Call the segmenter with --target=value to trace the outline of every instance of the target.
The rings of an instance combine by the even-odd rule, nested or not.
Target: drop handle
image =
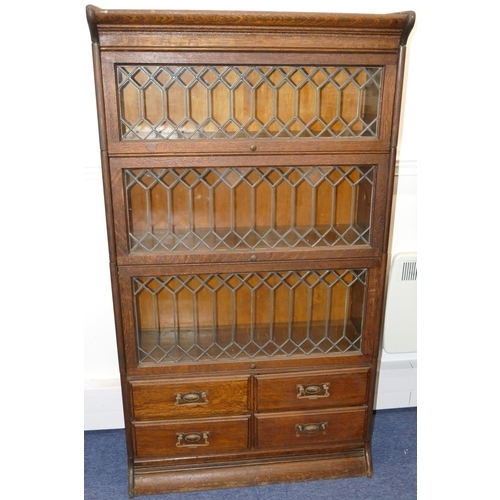
[[[210,432],[206,431],[202,432],[196,432],[180,433],[176,433],[176,447],[183,447],[194,448],[202,446],[209,446]]]
[[[319,422],[321,423],[298,424],[297,423],[295,427],[296,431],[296,437],[305,436],[313,436],[321,434],[326,434],[326,430],[328,426],[328,422]]]
[[[177,393],[174,396],[174,406],[180,406],[193,407],[201,405],[205,405],[209,403],[208,398],[208,391],[203,391],[201,392]]]
[[[310,399],[325,398],[330,396],[329,390],[330,386],[330,383],[324,383],[320,384],[307,385],[299,384],[297,386],[297,398],[302,399]]]

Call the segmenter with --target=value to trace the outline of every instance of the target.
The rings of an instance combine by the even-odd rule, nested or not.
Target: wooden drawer
[[[219,415],[234,415],[247,413],[249,408],[249,376],[211,379],[193,379],[178,381],[169,380],[143,381],[130,381],[132,405],[132,418],[138,420],[146,420],[180,418],[192,418]]]
[[[247,450],[249,445],[249,416],[241,416],[222,419],[196,419],[181,421],[157,422],[137,422],[133,424],[134,443],[136,458],[160,458],[193,457],[241,452]]]
[[[263,450],[267,449],[274,450],[285,448],[305,448],[346,443],[362,442],[364,438],[365,423],[367,412],[366,406],[358,408],[351,408],[310,412],[290,412],[278,414],[263,414],[257,416],[257,448]]]
[[[369,367],[362,368],[298,373],[286,375],[257,375],[257,412],[315,409],[324,408],[330,408],[334,406],[353,406],[367,403],[369,383]]]

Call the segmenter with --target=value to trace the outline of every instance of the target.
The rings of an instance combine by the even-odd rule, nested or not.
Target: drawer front
[[[212,379],[195,379],[179,381],[166,380],[150,381],[134,381],[130,383],[132,399],[132,417],[137,420],[146,420],[180,418],[192,418],[219,415],[235,415],[247,413],[249,409],[249,376]]]
[[[367,407],[345,409],[311,412],[293,412],[278,414],[265,414],[257,416],[257,448],[264,450],[268,449],[273,450],[284,448],[305,448],[346,443],[363,442]]]
[[[271,411],[304,410],[324,408],[330,408],[334,406],[353,406],[367,403],[369,382],[369,367],[356,369],[349,369],[313,372],[306,372],[287,375],[267,375],[257,376],[257,411],[262,412]]]
[[[136,422],[133,426],[136,458],[162,458],[193,457],[241,452],[247,450],[249,445],[249,416],[231,417],[224,419],[197,419],[182,421],[158,422]]]

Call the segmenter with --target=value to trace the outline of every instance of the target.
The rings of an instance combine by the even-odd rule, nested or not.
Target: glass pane
[[[366,269],[349,270],[328,270],[194,275],[133,278],[139,363],[172,363],[186,361],[198,361],[263,357],[356,352],[361,352],[366,280]]]
[[[369,245],[375,166],[365,166],[323,166],[285,167],[134,169],[125,170],[126,194],[130,253],[169,252],[201,250],[218,250],[328,247],[342,245]]]
[[[277,138],[296,138],[377,137],[377,132],[383,67],[250,66],[117,66],[117,73],[121,136],[122,140]]]

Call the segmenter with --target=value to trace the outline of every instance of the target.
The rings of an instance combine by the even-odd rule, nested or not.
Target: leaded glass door
[[[119,257],[121,263],[158,262],[158,257],[166,262],[184,254],[197,254],[202,260],[206,254],[233,253],[225,258],[244,259],[243,251],[252,252],[265,258],[265,253],[321,251],[328,257],[328,251],[355,249],[366,254],[381,244],[383,213],[377,198],[386,197],[387,157],[380,155],[352,155],[348,158],[339,156],[304,157],[297,165],[297,157],[259,157],[251,162],[238,157],[216,158],[191,157],[173,160],[165,158],[155,160],[127,159],[112,160],[113,184],[116,190],[114,212],[122,214],[125,224],[119,227]]]
[[[308,150],[315,149],[332,150],[339,141],[348,149],[361,141],[364,149],[385,150],[388,142],[392,112],[391,101],[381,105],[396,77],[394,59],[383,55],[367,58],[356,56],[357,63],[346,64],[342,56],[314,54],[288,54],[289,64],[283,64],[283,54],[226,54],[208,53],[201,55],[191,54],[188,63],[176,52],[145,53],[134,60],[123,60],[122,54],[111,51],[103,54],[106,91],[111,97],[107,111],[109,149],[118,152],[169,152],[223,150],[234,152],[251,151]]]
[[[307,263],[308,269],[298,269],[305,266],[287,264],[286,268],[270,270],[251,270],[240,267],[232,272],[227,266],[211,265],[203,272],[196,266],[176,266],[175,271],[168,273],[169,268],[156,268],[151,273],[148,266],[140,268],[140,274],[132,268],[124,271],[121,280],[122,297],[127,306],[125,314],[126,333],[136,347],[129,355],[131,366],[154,370],[192,363],[207,365],[220,362],[271,362],[275,358],[294,360],[322,356],[336,357],[348,355],[370,356],[373,348],[373,338],[365,333],[373,328],[373,302],[369,303],[368,298],[373,291],[378,271],[375,267],[362,267],[334,267],[331,261],[327,263]]]

